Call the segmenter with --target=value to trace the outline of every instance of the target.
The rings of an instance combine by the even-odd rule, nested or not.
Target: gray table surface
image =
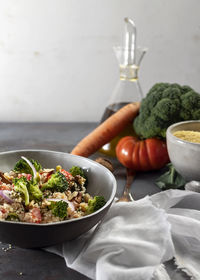
[[[0,152],[21,149],[42,149],[66,152],[70,152],[75,144],[79,142],[79,140],[89,133],[92,129],[96,127],[97,123],[0,123]],[[86,280],[88,278],[77,272],[66,267],[64,260],[59,256],[37,249],[23,249],[12,246],[11,250],[6,250],[10,245],[0,243],[0,279],[10,280],[19,279],[30,280],[34,279],[43,280],[61,280],[65,279],[76,280]],[[155,180],[164,170],[157,172],[149,172],[138,174],[132,186],[132,192],[136,200],[146,195],[150,195],[159,191],[158,187],[154,183]],[[116,159],[110,158],[114,165],[115,169],[115,175],[117,179],[118,186],[117,195],[121,194],[125,180],[125,170]],[[171,279],[176,280],[184,280],[189,279],[186,275],[174,266],[173,261],[169,261],[166,266]],[[96,152],[91,158],[93,159],[103,155]]]

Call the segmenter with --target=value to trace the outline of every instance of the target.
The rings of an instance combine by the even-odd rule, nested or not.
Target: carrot
[[[71,152],[71,154],[87,157],[94,153],[99,149],[105,144],[109,142],[122,131],[125,127],[127,125],[135,118],[139,111],[140,103],[138,102],[133,102],[135,103],[130,103],[126,105],[120,109],[115,113],[108,118],[102,123],[98,126],[89,134],[84,138],[75,146]]]

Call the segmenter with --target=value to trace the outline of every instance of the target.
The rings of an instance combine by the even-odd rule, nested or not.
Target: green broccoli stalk
[[[42,185],[42,186],[41,190],[43,191],[49,189],[47,190],[62,192],[66,191],[68,188],[68,183],[66,178],[61,172],[57,171],[56,173],[52,174],[48,181]]]
[[[88,208],[87,206],[86,213],[89,214],[90,214],[98,210],[103,207],[106,203],[105,198],[102,196],[94,196],[94,198],[93,199],[89,199],[88,204]]]
[[[15,164],[14,169],[14,171],[21,173],[24,173],[33,175],[33,171],[29,164],[23,159],[21,159]],[[30,162],[32,163],[36,170],[37,171],[39,172],[42,168],[41,164],[37,161],[33,159],[29,159]]]
[[[30,181],[27,187],[28,189],[29,195],[31,200],[41,200],[43,196],[43,194],[38,185],[36,180],[31,180],[33,181]]]
[[[167,128],[172,124],[180,121],[193,120],[200,120],[200,95],[191,88],[187,86],[181,86],[177,84],[159,83],[153,86],[150,90],[146,96],[141,102],[139,114],[135,119],[133,125],[135,131],[137,135],[141,138],[146,139],[144,138],[158,137],[165,138]]]
[[[30,159],[30,161],[34,166],[37,172],[38,172],[42,169],[42,165],[36,160],[32,159]]]
[[[51,210],[53,215],[57,217],[58,217],[63,220],[67,217],[67,213],[68,203],[64,201],[61,200],[56,202],[51,202],[51,205],[49,207]]]
[[[29,193],[27,188],[29,184],[28,180],[24,177],[20,177],[22,178],[17,178],[13,179],[14,189],[15,191],[21,193],[23,197],[25,202],[25,206],[27,206],[29,203]]]

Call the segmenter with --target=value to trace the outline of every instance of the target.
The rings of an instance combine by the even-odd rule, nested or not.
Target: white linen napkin
[[[114,203],[102,221],[96,228],[91,230],[77,239],[69,242],[46,248],[46,250],[64,257],[67,266],[83,274],[92,279],[103,280],[117,280],[119,279],[128,280],[132,279],[137,280],[168,280],[170,279],[163,265],[164,262],[175,257],[177,266],[187,272],[187,274],[192,276],[194,280],[200,279],[200,212],[196,210],[175,208],[171,208],[186,197],[199,196],[200,202],[200,194],[189,191],[169,190],[132,202],[122,202]]]

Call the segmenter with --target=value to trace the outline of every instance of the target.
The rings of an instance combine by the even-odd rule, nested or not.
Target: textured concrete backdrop
[[[140,71],[140,79],[144,94],[156,82],[162,81],[175,82],[192,86],[196,91],[200,92],[200,20],[199,16],[200,6],[200,0],[175,0],[171,1],[159,0],[65,0],[0,0],[0,102],[1,106],[0,115],[0,121],[99,121],[108,99],[118,78],[118,65],[111,47],[120,43],[124,25],[123,18],[127,16],[135,21],[138,33],[137,41],[139,46],[144,46],[149,49],[142,63]]]

